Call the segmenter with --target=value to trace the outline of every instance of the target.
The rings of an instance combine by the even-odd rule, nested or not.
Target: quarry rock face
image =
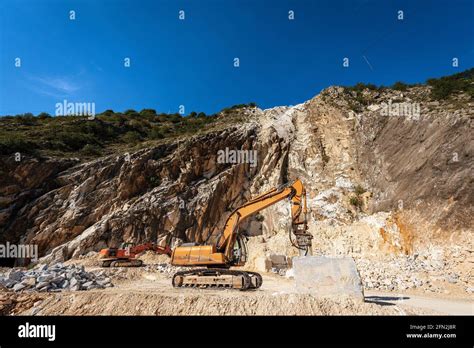
[[[227,217],[234,209],[253,196],[298,178],[305,184],[308,196],[310,231],[313,235],[313,254],[361,257],[383,257],[388,254],[410,255],[430,244],[456,243],[472,232],[473,196],[471,178],[473,166],[472,118],[474,109],[471,101],[460,94],[455,100],[431,104],[428,87],[420,86],[403,93],[390,90],[364,92],[366,103],[362,105],[350,90],[339,87],[331,87],[309,101],[295,106],[266,109],[249,109],[244,120],[227,128],[138,150],[129,154],[119,154],[84,163],[74,159],[36,159],[25,157],[20,163],[11,158],[0,158],[3,174],[0,180],[0,241],[38,245],[42,262],[59,262],[124,242],[169,242],[174,245],[182,242],[211,243],[218,238]],[[251,236],[250,246],[259,257],[268,257],[272,254],[294,256],[298,253],[290,246],[287,236],[290,221],[288,202],[280,202],[248,220],[240,229]],[[419,112],[401,116],[384,114],[384,105],[394,100],[419,105]],[[230,151],[255,151],[255,161],[242,163],[229,157],[224,160],[218,155]]]

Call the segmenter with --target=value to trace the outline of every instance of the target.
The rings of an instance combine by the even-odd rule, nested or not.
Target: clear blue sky
[[[161,112],[177,112],[179,105],[184,105],[187,113],[194,110],[212,113],[230,105],[254,101],[262,108],[300,103],[312,97],[330,85],[350,85],[360,81],[388,85],[400,80],[411,83],[458,72],[474,66],[474,2],[470,0],[389,1],[369,0],[292,1],[234,0],[157,0],[153,1],[117,0],[1,0],[0,8],[0,115],[44,111],[54,114],[55,104],[65,99],[72,102],[95,102],[97,111],[154,108]],[[343,57],[350,57],[350,68],[342,68]],[[459,68],[453,68],[450,61],[454,57],[459,57]],[[185,10],[186,19],[182,22],[178,18],[179,9]],[[404,10],[404,21],[397,21],[397,10]],[[124,57],[131,57],[131,68],[124,68]],[[69,10],[76,10],[76,21],[69,20]],[[295,10],[295,21],[288,20],[288,10]],[[233,60],[237,56],[240,60],[240,68],[234,68]],[[15,68],[15,57],[21,58],[21,68]]]

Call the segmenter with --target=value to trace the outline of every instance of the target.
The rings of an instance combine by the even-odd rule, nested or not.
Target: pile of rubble
[[[64,265],[60,262],[51,266],[45,265],[39,265],[33,269],[29,270],[23,270],[13,269],[0,275],[0,284],[7,288],[17,292],[21,291],[42,292],[58,292],[66,290],[75,291],[97,289],[101,289],[113,286],[109,277],[106,276],[104,272],[94,273],[85,271],[84,266],[68,265]]]
[[[466,274],[460,273],[446,265],[446,263],[442,260],[424,259],[416,254],[408,256],[400,256],[392,259],[379,261],[375,260],[361,259],[357,259],[357,266],[364,284],[364,288],[369,289],[396,291],[419,288],[429,292],[441,293],[443,290],[439,284],[447,283],[457,285],[463,288],[468,293],[473,292],[472,282]]]

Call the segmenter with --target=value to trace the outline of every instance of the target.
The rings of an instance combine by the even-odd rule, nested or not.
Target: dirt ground
[[[0,297],[11,297],[12,302],[6,314],[21,315],[384,315],[473,314],[473,301],[469,299],[454,299],[395,293],[380,293],[372,291],[365,294],[366,298],[365,302],[347,298],[317,298],[309,294],[301,294],[296,292],[293,280],[273,274],[263,274],[263,286],[255,291],[240,292],[236,290],[176,289],[172,287],[170,275],[143,266],[141,268],[120,269],[111,275],[115,286],[107,289],[71,292],[22,294],[0,291]],[[95,271],[98,267],[88,266],[87,271]]]

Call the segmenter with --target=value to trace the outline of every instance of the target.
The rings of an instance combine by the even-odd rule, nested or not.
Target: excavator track
[[[211,289],[220,288],[237,289],[243,291],[255,289],[259,288],[262,284],[262,278],[260,274],[253,272],[232,270],[217,268],[204,268],[202,269],[192,269],[178,272],[173,275],[172,283],[174,287],[185,287]]]
[[[245,272],[255,278],[255,287],[253,288],[260,288],[263,283],[263,281],[262,277],[259,273],[247,271]]]
[[[139,267],[143,265],[143,261],[142,260],[134,259],[128,259],[130,260],[123,259],[120,259],[116,260],[104,260],[102,263],[102,267]]]

